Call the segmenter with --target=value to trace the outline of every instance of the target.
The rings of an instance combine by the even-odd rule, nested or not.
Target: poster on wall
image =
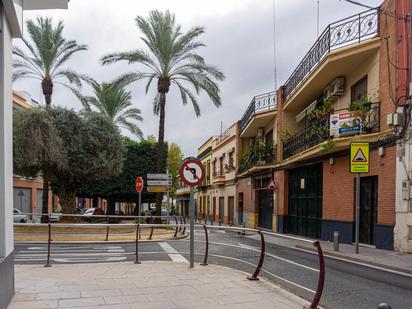
[[[337,137],[341,137],[355,135],[360,134],[361,128],[361,119],[356,112],[343,112],[345,113],[334,114],[330,116],[330,136]]]

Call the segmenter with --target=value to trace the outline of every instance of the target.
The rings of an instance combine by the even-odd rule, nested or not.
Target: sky
[[[317,0],[275,0],[275,14],[273,14],[273,0],[210,0],[206,1],[190,0],[119,0],[115,1],[89,0],[69,0],[69,10],[40,11],[24,12],[24,19],[31,19],[40,16],[51,16],[55,22],[62,20],[65,26],[63,34],[68,39],[74,39],[80,44],[88,44],[88,50],[74,55],[66,65],[80,73],[90,75],[99,82],[110,81],[126,72],[139,70],[140,66],[120,63],[102,67],[99,62],[100,58],[108,53],[133,50],[144,46],[135,22],[135,16],[148,16],[148,12],[153,9],[164,10],[168,9],[176,15],[177,23],[181,24],[183,32],[194,26],[204,26],[206,31],[199,39],[207,45],[198,51],[207,62],[220,68],[226,74],[226,79],[220,83],[222,106],[217,109],[205,94],[198,96],[202,115],[197,118],[191,105],[182,106],[178,89],[172,88],[167,95],[165,133],[165,140],[179,144],[186,156],[196,155],[196,149],[211,136],[219,134],[222,126],[224,130],[232,124],[240,119],[254,96],[275,90],[274,63],[276,48],[276,66],[278,87],[284,83],[317,38]],[[132,93],[134,107],[141,109],[144,120],[139,125],[145,136],[158,134],[158,117],[153,114],[152,102],[156,92],[156,83],[152,83],[152,88],[146,96],[143,84],[138,82],[127,87]],[[319,27],[321,33],[328,24],[343,18],[362,12],[366,9],[342,0],[319,0]],[[63,86],[55,85],[52,104],[80,110],[82,106],[75,96]],[[15,82],[14,89],[28,91],[38,102],[44,102],[39,81],[26,79]],[[359,0],[365,4],[371,6],[378,6],[382,0]],[[92,94],[88,86],[82,88],[83,94]],[[127,131],[121,131],[124,135],[131,136]],[[20,45],[22,41],[16,40],[15,44]]]

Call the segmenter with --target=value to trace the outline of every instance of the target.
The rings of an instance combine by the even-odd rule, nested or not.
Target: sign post
[[[360,173],[369,173],[369,143],[363,142],[355,142],[350,144],[350,173],[356,173],[356,191],[355,226],[355,251],[358,255],[359,251],[360,221],[360,193],[361,195],[360,186]]]
[[[179,172],[181,181],[190,186],[190,205],[189,213],[190,219],[190,268],[194,268],[194,218],[195,212],[194,191],[194,187],[200,184],[204,177],[204,170],[203,165],[198,159],[191,157],[184,159],[180,167]]]
[[[136,190],[139,194],[138,201],[138,216],[142,215],[141,214],[141,192],[143,189],[144,184],[143,179],[142,177],[137,177],[136,180]]]

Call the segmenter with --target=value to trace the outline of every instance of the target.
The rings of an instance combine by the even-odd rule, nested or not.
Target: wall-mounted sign
[[[358,135],[361,131],[361,119],[356,112],[343,112],[345,113],[334,114],[330,116],[330,136],[337,137],[349,136],[354,135]]]
[[[350,144],[350,172],[353,173],[368,173],[369,171],[369,143],[363,142],[355,142]]]

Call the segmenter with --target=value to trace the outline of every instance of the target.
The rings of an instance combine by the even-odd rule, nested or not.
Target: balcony
[[[285,97],[288,98],[294,93],[305,80],[308,75],[318,66],[327,55],[334,51],[357,44],[375,37],[379,34],[379,9],[372,9],[336,22],[329,25],[320,36],[299,64],[285,83]]]
[[[223,185],[225,181],[226,177],[225,178],[225,173],[223,171],[219,171],[219,172],[213,174],[213,184],[218,185]]]
[[[332,141],[331,147],[333,147],[333,141],[339,138],[375,133],[380,131],[380,103],[374,103],[366,102],[359,106],[360,104],[353,105],[356,109],[350,108],[348,109],[334,110],[333,113],[329,112],[299,132],[288,138],[283,143],[283,160],[287,159],[295,155],[326,141]],[[349,120],[342,121],[342,125],[336,128],[336,124],[339,119],[345,117]],[[320,151],[327,152],[329,148],[320,148]]]
[[[261,121],[267,123],[273,115],[268,115],[268,111],[274,111],[276,108],[276,92],[271,92],[256,96],[253,98],[246,111],[243,115],[240,121],[240,131],[242,137],[250,137],[245,135],[245,129],[253,129],[249,131],[256,130],[258,127],[263,126],[262,123],[253,123],[252,119],[257,118]]]
[[[240,162],[239,172],[242,173],[251,169],[254,167],[260,167],[275,163],[276,159],[276,145],[271,145],[257,144],[252,148],[248,149],[245,153],[241,155]]]

